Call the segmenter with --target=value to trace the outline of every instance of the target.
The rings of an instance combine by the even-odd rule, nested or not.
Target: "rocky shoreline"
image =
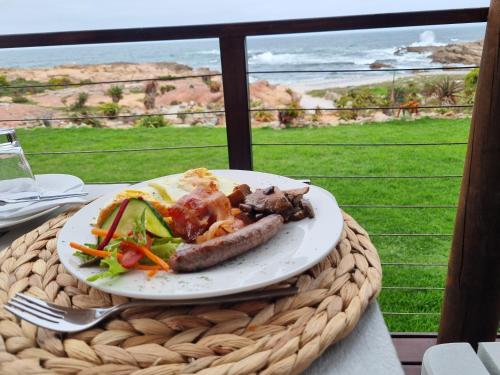
[[[100,126],[126,128],[136,125],[136,114],[153,113],[163,115],[172,126],[191,126],[195,125],[224,126],[223,103],[222,81],[219,73],[205,68],[195,69],[183,64],[171,63],[114,63],[90,65],[64,65],[48,68],[0,68],[0,127],[21,127],[44,126],[61,127],[74,126],[86,122],[67,119],[85,112],[88,117],[100,116]],[[268,125],[279,126],[278,113],[264,108],[288,108],[295,106],[308,108],[329,107],[336,104],[331,98],[311,96],[303,90],[262,80],[251,83],[249,88],[254,126]],[[396,54],[418,53],[428,55],[433,62],[443,64],[477,65],[481,61],[482,41],[474,42],[441,46],[410,46],[396,50]],[[109,92],[111,86],[120,86],[121,98],[115,103],[119,112],[109,116],[102,109],[114,105]],[[7,86],[39,86],[54,82],[67,83],[71,85],[17,90]],[[145,108],[145,92],[150,84],[155,93],[152,108]],[[390,63],[376,60],[371,65],[372,70],[392,67]],[[334,115],[324,113],[322,123],[339,123]],[[76,113],[75,107],[82,95],[86,96],[80,112]],[[22,120],[42,117],[46,121],[32,121]],[[197,112],[217,111],[211,115]]]

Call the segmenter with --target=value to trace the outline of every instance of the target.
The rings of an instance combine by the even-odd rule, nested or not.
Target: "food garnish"
[[[103,208],[91,232],[96,238],[96,243],[80,245],[71,241],[70,246],[76,250],[75,255],[82,259],[81,267],[98,265],[105,270],[88,278],[88,282],[115,277],[134,270],[146,271],[149,278],[159,272],[192,272],[213,266],[265,243],[279,231],[284,222],[300,220],[306,217],[315,217],[310,202],[302,197],[308,192],[308,188],[281,191],[277,186],[270,186],[264,189],[256,189],[253,193],[248,185],[238,185],[226,179],[219,178],[205,168],[196,168],[176,177],[165,177],[151,181],[147,187],[119,192],[110,204]]]

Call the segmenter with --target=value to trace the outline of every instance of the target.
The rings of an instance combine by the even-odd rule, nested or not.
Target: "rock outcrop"
[[[402,55],[406,53],[425,53],[430,55],[432,62],[446,64],[479,65],[482,52],[483,42],[481,41],[474,42],[451,44],[444,46],[410,46],[398,49],[395,53],[397,55]]]

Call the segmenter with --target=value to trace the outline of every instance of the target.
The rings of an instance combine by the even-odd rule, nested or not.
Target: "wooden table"
[[[374,302],[367,310],[355,329],[349,336],[329,349],[304,372],[305,375],[321,375],[325,374],[340,375],[400,375],[404,374],[378,304]],[[6,232],[0,233],[0,250],[4,249],[17,237],[39,226],[49,218],[62,212],[68,207],[61,208],[43,217],[38,218],[30,222],[21,224]],[[85,190],[89,192],[88,199],[92,200],[105,194],[125,188],[127,184],[110,184],[108,185],[86,185]]]

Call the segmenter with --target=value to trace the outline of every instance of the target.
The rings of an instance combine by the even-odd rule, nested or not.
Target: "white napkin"
[[[67,204],[86,203],[85,197],[74,197],[55,200],[35,202],[25,202],[0,206],[0,220],[6,220],[28,216],[55,207]],[[39,175],[35,176],[41,192],[41,196],[51,195],[55,195],[63,193],[77,193],[82,191],[84,184],[82,180],[74,176],[57,174],[50,174],[46,175]]]

